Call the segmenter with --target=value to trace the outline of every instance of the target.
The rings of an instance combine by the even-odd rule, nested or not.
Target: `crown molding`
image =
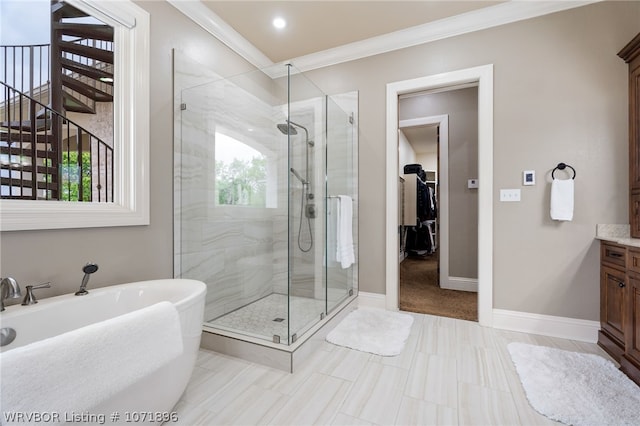
[[[604,0],[554,1],[510,1],[489,7],[397,31],[288,60],[275,64],[265,55],[206,6],[199,0],[166,0],[172,5],[245,59],[260,69],[288,63],[293,63],[298,70],[304,72],[426,43],[549,14],[599,2]],[[285,67],[274,67],[266,73],[272,77],[285,76],[284,72],[277,71]]]
[[[230,48],[239,55],[258,68],[266,68],[274,64],[269,58],[223,20],[216,14],[208,8],[199,0],[167,0],[167,2]]]

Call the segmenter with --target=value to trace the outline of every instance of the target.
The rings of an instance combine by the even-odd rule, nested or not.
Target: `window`
[[[271,171],[275,167],[271,167],[269,156],[264,154],[257,149],[226,134],[216,131],[215,136],[215,205],[228,205],[252,207],[275,207],[275,197],[271,196],[275,187],[275,177]]]
[[[71,5],[88,13],[114,28],[114,41],[117,47],[114,53],[113,120],[113,199],[108,202],[84,203],[63,201],[57,202],[34,200],[18,200],[6,199],[0,200],[0,231],[139,225],[149,224],[149,28],[149,14],[130,0],[114,2],[106,0],[65,0]],[[71,197],[82,185],[67,188]],[[63,173],[79,173],[79,169],[63,168]],[[83,164],[85,160],[76,158],[76,164]]]

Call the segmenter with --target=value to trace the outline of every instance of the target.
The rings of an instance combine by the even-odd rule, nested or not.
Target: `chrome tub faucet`
[[[16,299],[21,297],[21,291],[19,286],[17,282],[14,278],[9,277],[3,278],[0,282],[0,311],[5,311],[4,301],[7,299]]]

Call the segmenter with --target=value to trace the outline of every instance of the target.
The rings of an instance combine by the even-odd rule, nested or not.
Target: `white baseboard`
[[[359,291],[357,301],[359,307],[368,307],[373,308],[386,309],[386,295],[382,294],[365,292]]]
[[[493,309],[493,327],[499,329],[563,338],[592,343],[596,343],[600,325],[599,321],[594,321],[529,313],[497,309]]]
[[[473,279],[472,278],[454,277],[450,276],[445,282],[440,282],[440,287],[444,289],[456,290],[463,291],[478,292],[478,282],[477,278]]]

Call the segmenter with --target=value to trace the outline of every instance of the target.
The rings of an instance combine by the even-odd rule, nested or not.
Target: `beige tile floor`
[[[477,323],[412,313],[415,319],[410,336],[402,354],[396,357],[382,357],[337,346],[327,343],[295,372],[291,374],[202,349],[196,367],[186,391],[176,407],[180,425],[517,425],[547,425],[555,423],[533,410],[527,401],[507,349],[507,344],[515,341],[607,356],[597,345],[563,339],[484,328]]]

